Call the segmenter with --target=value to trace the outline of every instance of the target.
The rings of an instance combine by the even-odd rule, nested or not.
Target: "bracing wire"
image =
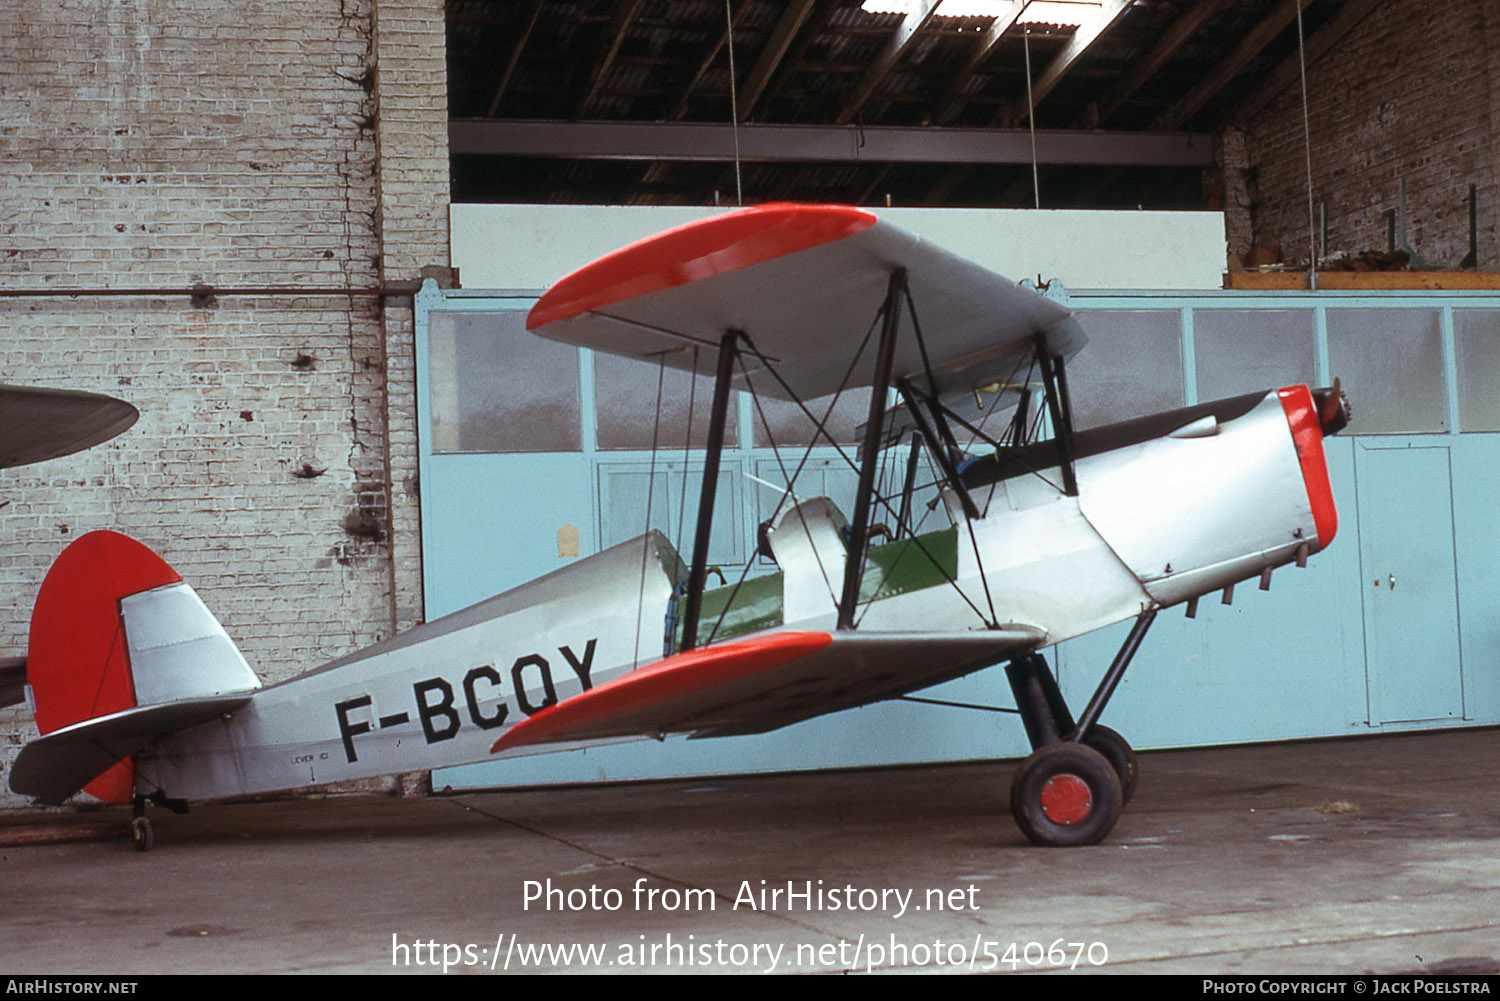
[[[663,394],[666,356],[664,352],[660,358],[650,466],[648,474],[647,489],[641,559],[635,639],[632,654],[632,671],[639,666],[640,643],[645,601],[645,585],[650,546],[651,514],[654,496],[656,457],[658,449],[662,398]]]
[[[757,358],[766,371],[774,378],[788,398],[817,426],[819,434],[832,445],[840,457],[849,468],[857,472],[859,467],[849,456],[818,419],[814,417],[800,398],[749,337],[741,334],[745,345]],[[944,577],[946,581],[982,621],[989,622],[980,608],[962,589],[955,578],[948,574],[941,564],[918,538],[912,538],[911,542],[922,556],[928,560]],[[884,308],[878,311],[856,355],[856,360],[864,351],[876,326],[884,315]],[[884,510],[892,518],[899,514],[890,504],[889,498],[881,496],[877,493],[874,498],[877,507]],[[842,392],[854,370],[854,362],[850,363],[837,392]],[[834,404],[830,403],[829,411],[830,415]]]
[[[751,375],[741,353],[738,359],[747,389],[758,413],[767,438],[787,486],[768,520],[774,524],[788,498],[795,500],[795,484],[817,444],[817,435],[813,435],[813,442],[807,445],[795,470],[789,475],[773,435]],[[866,337],[827,408],[821,421],[808,414],[819,430],[826,435],[825,427],[842,394],[858,360],[870,340],[868,331]],[[745,564],[705,643],[711,643],[717,635],[739,590],[747,579],[754,560],[753,555]],[[813,554],[831,597],[835,596],[833,589],[816,547],[812,546]],[[746,335],[741,334],[746,346],[761,359],[762,364],[768,364]],[[805,517],[797,510],[801,527],[811,543],[812,539]]]
[[[682,534],[685,529],[685,513],[692,439],[692,429],[695,406],[695,398],[698,374],[699,346],[693,345],[693,365],[690,384],[686,431],[684,436],[683,455],[683,468],[682,472],[676,535],[674,546],[679,554],[681,553]]]

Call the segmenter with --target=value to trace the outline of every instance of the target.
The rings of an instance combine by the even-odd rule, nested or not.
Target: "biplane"
[[[563,278],[535,303],[526,325],[541,336],[714,377],[696,526],[686,560],[662,533],[651,530],[534,581],[288,680],[265,687],[191,587],[147,547],[110,531],[86,534],[64,550],[42,584],[33,615],[28,670],[40,736],[23,750],[10,775],[14,791],[55,803],[82,789],[107,800],[133,803],[136,845],[151,843],[145,803],[166,806],[624,739],[748,735],[914,692],[988,667],[1003,665],[1033,752],[1015,771],[1009,805],[1023,834],[1038,845],[1092,845],[1108,835],[1138,781],[1130,744],[1099,720],[1158,612],[1296,563],[1327,546],[1338,526],[1321,440],[1348,421],[1339,390],[1290,386],[1082,430],[1073,425],[1067,366],[1087,338],[1066,307],[854,207],[773,204],[716,215],[632,244]],[[759,534],[759,552],[776,570],[709,586],[713,513],[732,392],[762,397],[793,402],[858,476],[852,509],[797,493],[797,465]],[[1041,651],[1069,638],[1124,620],[1134,625],[1081,712],[1068,707]],[[837,400],[859,390],[869,398],[858,449],[843,449],[826,426]]]

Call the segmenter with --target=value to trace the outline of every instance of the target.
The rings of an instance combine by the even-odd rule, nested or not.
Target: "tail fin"
[[[127,711],[214,698],[229,693],[246,693],[259,687],[258,679],[214,616],[175,571],[149,548],[117,532],[95,531],[78,538],[58,557],[44,580],[33,610],[26,669],[37,725],[45,740],[46,735],[103,717],[119,715],[162,720],[162,713],[131,713]],[[134,772],[128,753],[116,750],[82,788],[108,802],[128,802],[133,794]],[[166,714],[180,720],[194,714]],[[150,739],[146,732],[136,749]],[[117,719],[110,732],[122,729]]]

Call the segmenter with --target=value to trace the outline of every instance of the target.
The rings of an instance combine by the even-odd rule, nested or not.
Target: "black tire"
[[[132,819],[131,826],[132,843],[135,850],[143,852],[150,851],[154,843],[154,831],[150,820],[145,817],[136,817]]]
[[[1122,806],[1128,804],[1133,797],[1138,783],[1139,771],[1136,756],[1127,741],[1117,732],[1108,727],[1095,725],[1083,743],[1102,754],[1115,770],[1121,784]]]
[[[1120,781],[1110,762],[1093,748],[1078,743],[1062,742],[1043,746],[1024,761],[1014,776],[1011,792],[1011,810],[1018,827],[1035,844],[1051,847],[1070,847],[1096,844],[1108,834],[1118,819],[1122,806]]]

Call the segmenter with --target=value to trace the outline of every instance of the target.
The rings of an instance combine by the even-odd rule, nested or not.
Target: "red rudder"
[[[168,564],[143,544],[114,531],[93,531],[78,538],[57,558],[44,579],[32,613],[26,675],[32,690],[37,726],[43,735],[72,724],[137,706],[120,609],[121,598],[182,580]],[[133,766],[128,758],[85,785],[85,791],[107,802],[129,802],[133,794]]]

